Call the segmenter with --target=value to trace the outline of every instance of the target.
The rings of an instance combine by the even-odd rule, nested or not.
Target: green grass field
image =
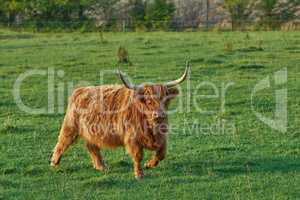
[[[17,33],[0,29],[0,199],[173,199],[295,199],[299,198],[300,166],[300,32],[257,32],[245,33],[237,32],[149,33],[105,33],[103,42],[97,33],[56,33],[48,34],[26,33]],[[122,65],[121,67],[136,83],[149,82],[163,82],[179,77],[184,69],[185,58],[191,59],[192,67],[190,79],[190,89],[183,83],[181,97],[172,103],[172,108],[181,107],[179,112],[169,115],[172,128],[170,132],[167,158],[155,169],[145,171],[145,179],[139,182],[134,179],[131,160],[123,149],[102,151],[109,170],[105,174],[94,170],[82,139],[64,154],[59,169],[50,169],[48,162],[56,141],[63,116],[57,100],[58,92],[55,92],[55,113],[31,115],[21,111],[14,100],[13,89],[15,81],[21,74],[33,69],[64,72],[63,76],[55,76],[55,91],[64,84],[66,89],[72,82],[74,86],[99,84],[100,71],[116,69],[117,58],[116,53],[120,44],[128,49],[132,66]],[[21,86],[21,97],[26,105],[35,108],[46,107],[48,99],[47,76],[35,75],[24,80]],[[275,110],[275,90],[287,87],[288,113],[287,132],[283,133],[271,128],[259,120],[255,115],[252,108],[266,116],[273,117]],[[268,76],[271,80],[271,87],[258,92],[251,104],[251,94],[256,84]],[[287,83],[278,86],[274,85],[274,73],[287,67],[288,77]],[[221,87],[232,82],[226,93],[225,111],[221,109]],[[116,75],[109,73],[104,76],[104,84],[121,83]],[[216,93],[211,86],[198,87],[200,83],[215,84],[219,95],[210,98],[199,95],[212,95]],[[213,127],[222,125],[226,128],[223,132]],[[147,151],[144,161],[151,156]],[[67,103],[67,94],[63,101]]]

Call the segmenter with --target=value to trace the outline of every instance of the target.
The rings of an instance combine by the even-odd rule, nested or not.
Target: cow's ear
[[[139,87],[141,88],[137,88],[135,91],[135,96],[142,100],[144,97],[144,87]]]
[[[171,98],[175,98],[179,93],[179,92],[178,88],[174,87],[172,88],[168,88],[168,98],[173,99]]]

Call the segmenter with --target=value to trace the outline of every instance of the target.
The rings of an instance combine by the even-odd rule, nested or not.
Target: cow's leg
[[[134,163],[134,174],[136,179],[142,179],[144,175],[143,174],[142,168],[141,166],[141,162],[143,158],[143,148],[141,146],[134,142],[130,142],[126,144],[126,147],[127,151],[132,158],[132,159]]]
[[[145,166],[147,169],[156,167],[160,161],[164,159],[166,154],[166,143],[165,143],[156,151],[155,152],[155,153],[152,158],[145,163]]]
[[[86,145],[88,150],[90,154],[90,156],[93,162],[93,165],[96,170],[103,171],[105,170],[105,166],[101,155],[99,150],[101,149],[97,146],[89,143],[87,143],[87,145]]]
[[[54,149],[50,163],[51,166],[56,166],[59,164],[62,154],[67,150],[69,146],[75,142],[78,136],[78,132],[76,128],[67,124],[65,120],[59,134],[58,141]]]

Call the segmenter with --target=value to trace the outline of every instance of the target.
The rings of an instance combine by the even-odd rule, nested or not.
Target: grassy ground
[[[98,34],[67,33],[48,34],[15,33],[3,30],[0,33],[0,185],[0,199],[61,199],[65,198],[80,199],[84,198],[91,199],[168,199],[181,197],[187,199],[191,198],[202,199],[294,199],[299,198],[300,171],[300,108],[300,32],[204,33],[105,33],[103,42]],[[168,156],[155,170],[145,171],[145,180],[137,182],[133,177],[131,161],[123,149],[113,151],[107,150],[103,152],[109,171],[104,174],[94,170],[84,144],[81,140],[67,152],[62,159],[60,168],[56,170],[50,169],[48,161],[56,141],[63,116],[55,99],[55,113],[32,115],[21,111],[16,105],[12,92],[14,84],[19,75],[32,69],[64,71],[64,76],[55,76],[55,92],[63,83],[67,87],[90,84],[95,85],[99,84],[99,71],[115,69],[117,48],[121,45],[128,49],[133,66],[121,66],[138,84],[145,81],[162,82],[177,78],[184,69],[184,60],[188,57],[192,62],[192,71],[190,81],[191,88],[182,87],[182,96],[172,104],[172,108],[183,106],[174,114],[170,115],[170,122],[173,128],[169,136]],[[271,78],[272,87],[256,93],[253,105],[254,109],[272,118],[275,108],[275,89],[288,88],[288,128],[286,134],[272,129],[260,121],[253,112],[251,106],[251,93],[256,83],[268,76]],[[26,79],[21,86],[21,97],[26,105],[37,108],[47,106],[47,76],[36,75]],[[199,95],[215,94],[212,87],[197,87],[203,82],[214,84],[220,94],[222,85],[232,83],[226,94],[225,110],[221,111],[221,97],[204,98]],[[278,87],[273,85],[273,73],[287,67],[288,75],[288,82]],[[115,75],[110,73],[104,76],[104,83],[121,83]],[[225,124],[225,132],[220,132],[215,126],[221,126]],[[150,153],[146,153],[145,160],[150,157]],[[68,101],[65,94],[64,102]]]

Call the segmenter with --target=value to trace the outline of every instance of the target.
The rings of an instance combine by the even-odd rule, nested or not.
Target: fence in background
[[[163,21],[159,20],[153,21],[149,21],[146,23],[140,23],[132,21],[127,19],[115,21],[111,21],[107,22],[101,26],[97,26],[95,22],[87,20],[78,21],[25,21],[27,20],[16,22],[14,24],[0,23],[1,28],[8,28],[13,29],[18,31],[27,30],[35,31],[39,32],[56,31],[80,31],[84,32],[97,31],[114,31],[118,32],[145,31],[209,31],[213,30],[220,31],[233,31],[238,30],[245,31],[274,30],[295,31],[300,30],[300,16],[299,19],[295,19],[291,21],[286,21],[276,20],[260,22],[248,20],[222,21],[223,22],[218,21],[208,20],[203,21],[199,20],[194,20],[186,22],[182,20]]]

